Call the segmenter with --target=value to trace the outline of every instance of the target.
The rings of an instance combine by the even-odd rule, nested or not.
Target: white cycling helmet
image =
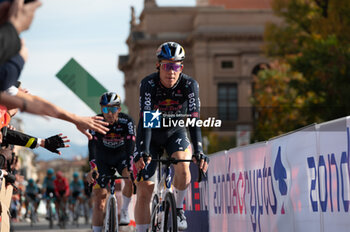
[[[116,106],[120,106],[121,102],[121,99],[117,93],[113,92],[107,92],[103,94],[100,99],[100,105],[107,105]]]
[[[158,60],[162,60],[179,61],[183,61],[185,58],[185,51],[183,47],[179,44],[175,42],[166,42],[159,46],[156,53]]]

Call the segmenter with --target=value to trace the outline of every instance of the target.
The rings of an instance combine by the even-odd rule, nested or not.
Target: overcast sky
[[[26,32],[22,33],[21,37],[25,39],[29,52],[29,58],[20,77],[23,87],[27,88],[32,94],[40,96],[69,111],[79,115],[88,116],[94,115],[93,111],[67,88],[55,75],[72,57],[76,60],[109,91],[116,91],[124,99],[124,91],[123,87],[124,79],[124,74],[117,69],[119,55],[128,54],[128,49],[125,42],[129,33],[131,13],[130,7],[134,6],[137,16],[139,16],[143,8],[143,0],[42,0],[43,4],[38,10],[30,29]],[[62,149],[63,159],[65,154],[80,153],[87,155],[85,151],[78,150],[74,145],[79,146],[87,145],[87,137],[76,130],[74,124],[55,119],[45,119],[41,117],[19,112],[18,117],[24,120],[23,128],[25,133],[43,138],[62,132],[70,138],[73,146],[69,152]],[[195,0],[157,0],[158,6],[195,6]],[[39,159],[47,159],[55,156],[43,149],[38,149]]]

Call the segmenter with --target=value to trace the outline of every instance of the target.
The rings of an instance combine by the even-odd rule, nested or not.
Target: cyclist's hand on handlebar
[[[87,181],[91,184],[93,184],[97,178],[98,178],[99,174],[96,170],[92,170],[88,173],[87,177]]]
[[[145,168],[146,164],[150,163],[151,161],[151,156],[149,154],[142,152],[141,153],[139,156],[139,160],[136,161],[135,166],[137,170],[138,171],[139,171]]]
[[[208,168],[209,161],[209,157],[203,153],[197,153],[193,155],[192,158],[194,162],[194,163],[198,164],[199,168],[203,170],[203,171],[205,174]]]

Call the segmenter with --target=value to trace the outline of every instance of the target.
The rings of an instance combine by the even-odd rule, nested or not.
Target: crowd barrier
[[[350,197],[350,186],[349,182],[350,166],[350,136],[349,132],[350,116],[321,124],[315,124],[267,141],[216,153],[210,156],[210,163],[207,182],[195,183],[197,169],[191,165],[192,181],[184,203],[189,225],[188,231],[321,231],[348,231],[350,227],[349,213]]]

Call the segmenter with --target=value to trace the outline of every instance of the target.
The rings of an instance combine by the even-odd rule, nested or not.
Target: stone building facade
[[[144,8],[138,20],[133,12],[132,14],[130,34],[126,41],[129,48],[129,55],[119,56],[119,69],[125,73],[125,103],[129,109],[129,113],[137,122],[139,110],[139,83],[147,75],[156,71],[155,67],[156,59],[155,53],[158,46],[166,41],[174,41],[179,43],[184,47],[186,54],[183,72],[191,76],[199,82],[200,88],[200,95],[202,112],[207,111],[207,116],[218,118],[227,122],[232,133],[238,125],[252,125],[252,112],[250,100],[252,89],[253,74],[258,68],[260,64],[269,62],[262,54],[263,35],[265,23],[269,21],[277,22],[280,20],[274,16],[269,6],[269,0],[259,1],[249,0],[245,1],[231,0],[197,0],[197,7],[159,7],[154,0],[145,0]]]

